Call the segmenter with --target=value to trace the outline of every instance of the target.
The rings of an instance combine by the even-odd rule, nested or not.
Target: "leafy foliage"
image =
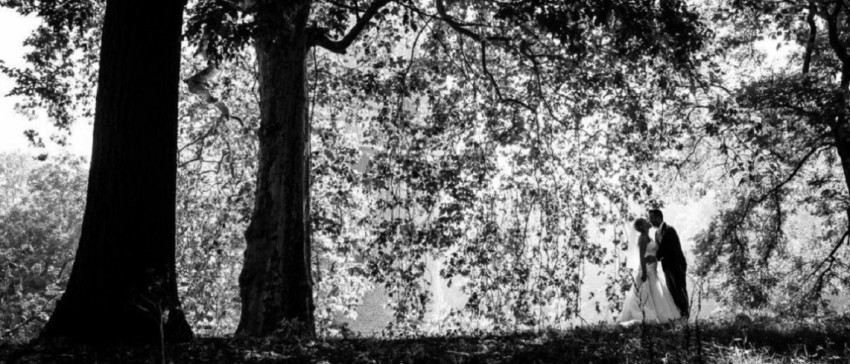
[[[704,120],[693,135],[694,149],[705,153],[693,161],[720,160],[720,170],[707,176],[724,176],[723,183],[717,184],[722,200],[728,201],[723,210],[697,239],[697,274],[714,280],[714,293],[728,305],[747,308],[772,308],[795,314],[809,314],[827,309],[825,294],[836,294],[847,289],[846,272],[847,249],[842,249],[847,229],[847,176],[844,140],[839,131],[846,123],[847,108],[840,91],[847,79],[840,58],[842,47],[831,40],[833,29],[840,36],[847,30],[835,20],[847,10],[837,2],[767,2],[721,2],[713,9],[714,19],[726,35],[717,42],[729,48],[715,54],[727,70],[726,81],[717,83],[719,92],[709,92],[705,100],[710,117]],[[755,41],[771,38],[790,43],[790,54],[784,66],[774,71],[763,70],[764,58],[752,49]]]
[[[34,162],[28,156],[3,153],[0,157],[2,164],[2,179],[11,183],[3,186],[10,203],[1,207],[0,214],[0,299],[3,309],[0,313],[0,336],[3,340],[32,338],[45,322],[55,303],[63,291],[70,273],[74,249],[79,238],[87,178],[87,165],[85,159],[68,155],[61,155],[48,162]]]
[[[17,105],[17,110],[36,119],[36,111],[45,111],[58,131],[49,138],[56,143],[64,146],[71,126],[76,119],[93,117],[93,102],[96,86],[98,52],[100,44],[100,31],[105,1],[30,1],[2,0],[0,6],[14,9],[21,14],[37,16],[44,21],[23,44],[31,49],[25,56],[27,67],[19,68],[10,67],[0,62],[0,71],[15,81],[17,85],[10,91],[9,96],[24,96],[23,103]],[[33,129],[24,133],[33,145],[43,147],[45,142]]]
[[[366,174],[374,200],[371,216],[375,237],[368,256],[371,275],[381,281],[391,294],[397,333],[421,329],[430,297],[422,289],[428,260],[442,261],[441,277],[460,282],[470,299],[463,309],[451,314],[449,328],[464,330],[471,321],[489,329],[506,330],[564,324],[578,314],[584,266],[622,263],[606,257],[606,241],[590,241],[587,226],[597,223],[609,230],[635,214],[627,202],[654,203],[651,179],[639,169],[655,159],[647,139],[667,142],[677,136],[661,132],[663,114],[647,106],[677,102],[678,91],[666,88],[666,81],[688,82],[690,75],[667,68],[650,68],[652,53],[632,60],[619,58],[623,48],[609,42],[608,33],[587,34],[583,39],[589,46],[579,55],[556,39],[499,47],[499,39],[523,39],[522,26],[509,26],[523,17],[503,21],[485,11],[489,4],[455,4],[472,24],[499,24],[478,35],[493,40],[486,48],[468,40],[473,37],[440,23],[426,25],[408,38],[411,55],[408,63],[399,65],[395,58],[399,44],[381,41],[384,30],[365,35],[363,48],[354,48],[354,53],[366,55],[374,66],[351,73],[341,81],[364,85],[377,104],[363,130],[365,140],[375,151]],[[608,292],[614,301],[628,274],[615,267]]]
[[[238,319],[239,305],[237,278],[242,265],[243,233],[250,219],[254,197],[257,141],[255,133],[259,124],[256,95],[256,74],[250,58],[246,57],[227,63],[228,74],[213,84],[237,118],[221,119],[216,109],[186,93],[182,93],[178,220],[178,267],[184,304],[197,333],[218,334],[233,332]],[[351,114],[342,119],[317,115],[326,111],[316,109],[313,130],[312,199],[314,247],[314,278],[316,282],[317,325],[320,333],[328,333],[339,315],[352,316],[366,289],[370,287],[363,264],[362,252],[367,238],[363,224],[366,202],[362,192],[360,173],[356,171],[360,157],[357,141],[349,134],[355,120]],[[204,66],[187,58],[186,76],[195,72],[191,68]]]

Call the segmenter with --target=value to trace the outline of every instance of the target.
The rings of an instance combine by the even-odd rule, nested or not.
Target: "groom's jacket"
[[[687,263],[681,247],[681,244],[676,230],[671,226],[665,223],[660,230],[660,245],[656,255],[658,259],[662,262],[662,269],[667,271],[675,267],[684,271],[687,267]]]

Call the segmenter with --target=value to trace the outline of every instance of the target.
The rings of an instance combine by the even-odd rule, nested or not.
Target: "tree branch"
[[[843,6],[843,1],[837,1],[831,15],[828,11],[825,11],[828,28],[828,35],[830,47],[831,47],[842,64],[842,73],[841,80],[842,92],[848,86],[848,82],[850,82],[850,75],[847,74],[850,72],[850,55],[848,55],[847,49],[840,39],[838,32],[838,19]]]
[[[45,322],[40,316],[41,313],[46,313],[48,305],[52,303],[58,296],[54,296],[42,304],[38,311],[29,316],[27,319],[23,320],[13,327],[9,329],[0,336],[1,339],[7,337],[28,325],[34,321],[38,320]]]
[[[779,190],[796,177],[799,172],[806,163],[816,152],[820,151],[823,145],[816,145],[801,159],[789,175],[785,179],[759,198],[758,199],[751,197],[746,200],[746,205],[740,213],[740,218],[737,224],[741,224],[748,216],[752,208],[764,201],[773,194],[778,193]]]
[[[803,281],[803,282],[807,281],[816,273],[829,261],[829,266],[819,275],[815,287],[809,292],[812,294],[819,294],[823,287],[826,274],[830,272],[835,261],[834,255],[836,254],[839,249],[845,242],[850,234],[850,230],[847,230],[837,242],[828,256],[821,261],[818,265]]]
[[[804,63],[802,73],[808,73],[810,69],[811,60],[813,52],[815,46],[817,31],[817,26],[814,18],[817,8],[814,1],[810,1],[808,13],[807,18],[807,22],[809,26],[810,30],[809,38],[806,47],[804,57]]]
[[[536,110],[528,104],[515,98],[505,98],[502,93],[500,88],[494,76],[489,70],[486,52],[487,41],[508,41],[508,38],[503,37],[483,36],[476,33],[466,28],[447,14],[446,8],[443,0],[435,0],[435,5],[440,19],[450,26],[454,30],[458,33],[471,39],[480,44],[481,66],[482,71],[493,88],[499,103],[516,105],[536,114]]]
[[[435,5],[441,20],[442,20],[458,33],[468,37],[478,42],[491,41],[508,41],[509,39],[505,37],[482,36],[466,28],[447,14],[446,8],[443,0],[435,0]]]
[[[486,42],[480,42],[481,48],[481,64],[482,70],[485,74],[493,87],[497,98],[500,103],[510,104],[514,104],[524,108],[535,114],[536,114],[536,110],[526,103],[514,98],[505,98],[502,93],[500,87],[497,82],[493,74],[489,71],[488,66],[486,55]]]
[[[349,46],[356,40],[378,11],[393,0],[375,0],[366,10],[356,23],[342,39],[335,41],[328,38],[326,34],[326,29],[316,28],[312,28],[308,29],[311,38],[309,44],[311,46],[319,46],[335,53],[344,54]]]
[[[750,198],[749,200],[754,203],[758,204],[764,201],[771,195],[777,192],[794,178],[799,172],[806,163],[808,159],[821,149],[820,144],[811,149],[798,163],[789,175],[780,183],[775,186],[769,191],[762,196],[761,198],[757,199]]]
[[[838,250],[844,243],[847,239],[846,239],[850,234],[850,230],[849,230],[844,233],[844,234],[839,240],[833,248],[829,254],[820,264],[814,271],[815,272],[820,269],[827,260],[832,259],[833,259]]]
[[[323,2],[325,2],[340,8],[345,9],[350,11],[354,11],[358,19],[359,19],[360,15],[360,13],[365,11],[365,9],[363,9],[357,6],[347,5],[338,1],[330,0],[323,0]]]
[[[459,33],[472,39],[480,43],[483,39],[481,36],[467,29],[462,26],[451,17],[447,14],[444,2],[443,0],[435,0],[436,9],[442,20],[447,23],[450,27]]]
[[[207,137],[211,135],[217,130],[219,125],[222,120],[221,118],[218,118],[210,127],[207,131],[200,135],[196,138],[178,149],[178,155],[184,150],[189,147],[199,142],[205,141]]]

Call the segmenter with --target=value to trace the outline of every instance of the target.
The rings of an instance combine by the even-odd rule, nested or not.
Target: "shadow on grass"
[[[275,339],[245,340],[226,338],[201,338],[190,344],[175,345],[167,348],[167,362],[174,363],[573,363],[799,363],[803,362],[826,363],[850,363],[850,318],[845,317],[816,322],[778,322],[769,320],[704,322],[699,324],[637,325],[627,328],[611,325],[585,326],[566,331],[526,332],[501,335],[432,337],[397,339],[365,338],[304,341]],[[0,346],[0,363],[160,363],[159,347],[111,348],[76,347],[54,348],[7,344]]]

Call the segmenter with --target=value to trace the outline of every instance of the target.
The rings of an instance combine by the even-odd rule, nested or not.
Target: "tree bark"
[[[310,152],[309,127],[307,114],[306,61],[309,46],[306,26],[310,11],[311,0],[281,1],[267,0],[257,2],[257,22],[259,29],[254,39],[260,78],[260,100],[259,158],[254,212],[245,234],[247,245],[243,270],[240,276],[240,293],[242,301],[242,315],[236,334],[248,336],[265,336],[276,332],[285,335],[314,335],[314,309],[311,270],[310,198],[309,193]]]
[[[845,179],[845,183],[850,190],[850,128],[847,126],[845,121],[840,121],[837,125],[833,126],[832,130],[835,141],[835,147],[840,159]]]
[[[841,163],[846,185],[849,191],[850,189],[850,124],[848,121],[846,116],[839,116],[832,127],[832,131],[835,142],[835,147]],[[844,103],[841,103],[842,107],[839,112],[843,112],[845,110]],[[850,220],[850,210],[846,211],[848,218]]]
[[[68,287],[41,335],[42,340],[64,339],[72,342],[94,344],[128,344],[159,343],[163,328],[169,341],[191,340],[192,333],[180,308],[175,273],[175,226],[177,114],[182,18],[184,2],[180,0],[108,0],[106,9],[100,58],[92,156],[85,212],[80,240]]]
[[[835,101],[834,120],[829,120],[829,124],[833,135],[835,147],[840,159],[844,176],[846,185],[850,191],[850,122],[848,122],[847,107],[847,102],[850,97],[850,65],[850,60],[846,60],[842,62],[842,72],[838,90],[835,93]],[[846,212],[850,220],[850,209]],[[836,48],[836,53],[842,53]]]

